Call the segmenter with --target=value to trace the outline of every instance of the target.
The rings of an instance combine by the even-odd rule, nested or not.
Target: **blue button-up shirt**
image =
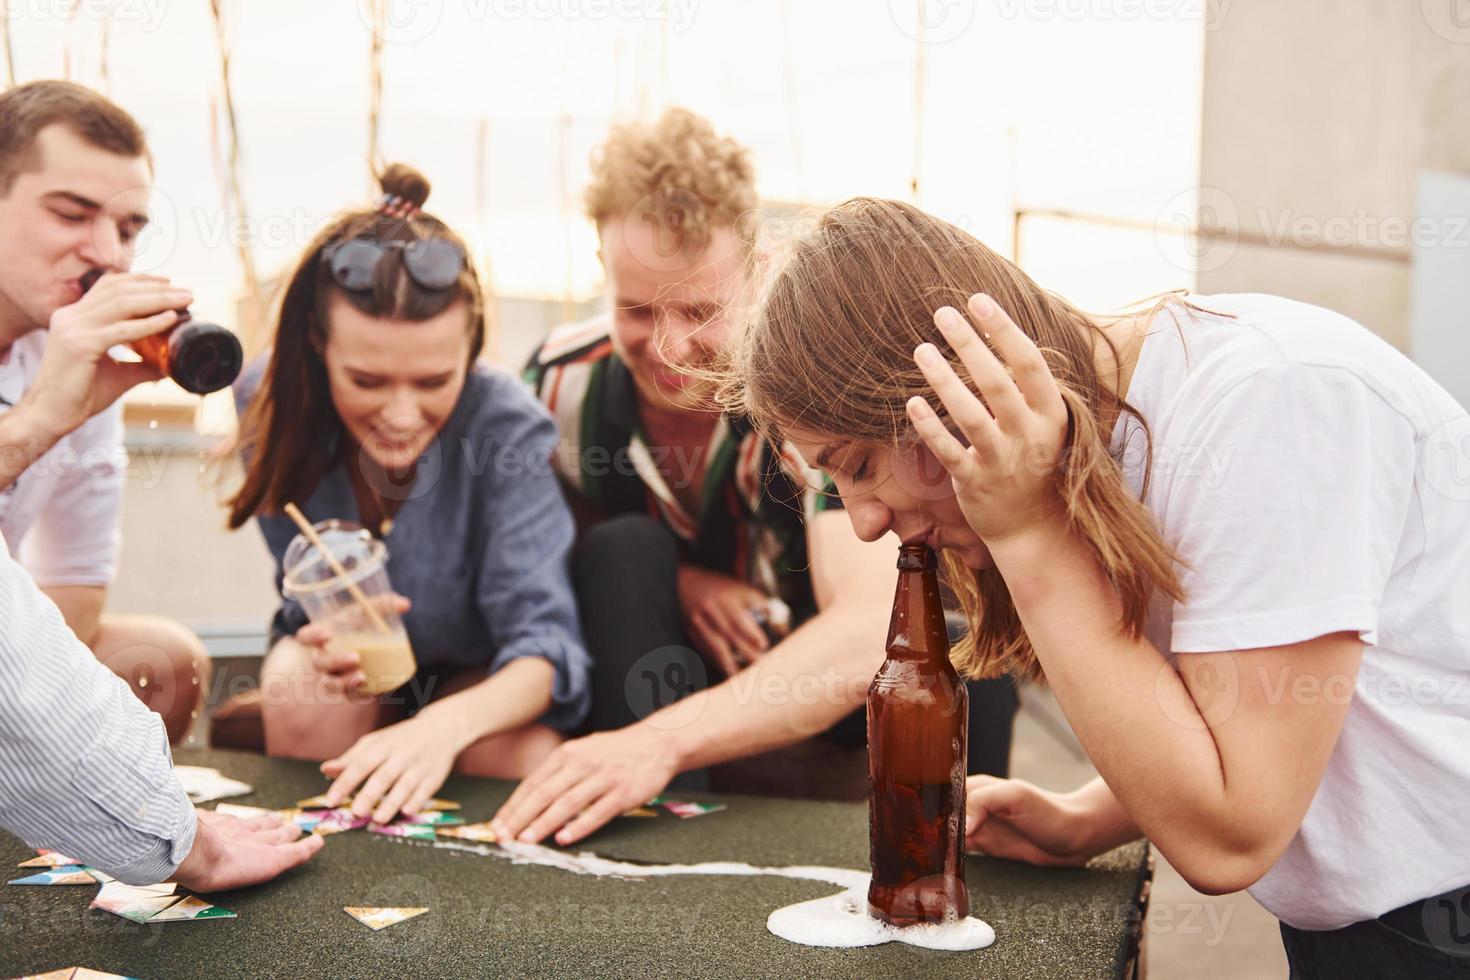
[[[556,669],[551,708],[540,721],[566,731],[581,723],[590,705],[589,658],[582,641],[568,566],[575,530],[550,461],[558,436],[549,414],[512,375],[480,365],[471,371],[454,411],[418,466],[412,486],[400,491],[402,500],[386,539],[389,576],[395,591],[413,602],[403,620],[419,667],[428,671],[483,668],[488,676],[518,657],[541,656]],[[297,503],[313,523],[333,518],[362,523],[345,461],[338,461],[307,501]],[[258,522],[277,564],[277,587],[281,585],[281,561],[298,528],[284,515],[258,515]],[[272,642],[299,629],[308,619],[297,602],[284,600],[272,623]],[[236,383],[235,396],[241,414],[263,377],[267,359],[261,358]]]

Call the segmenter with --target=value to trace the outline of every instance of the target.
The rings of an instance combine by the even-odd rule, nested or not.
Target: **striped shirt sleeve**
[[[133,885],[168,879],[191,849],[197,828],[195,812],[173,773],[170,751],[162,720],[135,698],[127,684],[102,665],[66,626],[59,611],[0,542],[0,705],[0,825],[33,845],[61,851]]]

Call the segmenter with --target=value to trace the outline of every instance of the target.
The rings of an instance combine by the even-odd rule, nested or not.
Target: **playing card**
[[[155,914],[147,921],[156,922],[237,918],[234,912],[218,907],[193,896],[187,896],[175,904]]]
[[[431,798],[425,802],[421,808],[420,812],[450,810],[460,810],[462,805],[458,802],[435,798]]]
[[[17,867],[26,868],[35,867],[39,868],[44,867],[48,868],[72,865],[83,865],[84,863],[77,859],[63,855],[57,852],[42,849],[37,851],[38,856],[19,863]]]
[[[47,972],[42,974],[27,975],[18,980],[133,980],[123,976],[90,969],[83,967],[70,967]]]
[[[417,840],[432,841],[436,839],[434,826],[430,825],[404,823],[400,822],[388,825],[369,824],[367,828],[370,832],[385,835]]]
[[[212,768],[192,766],[175,766],[173,771],[193,803],[207,802],[231,796],[243,795],[253,792],[253,787],[243,782],[224,776]]]
[[[726,805],[680,801],[666,801],[659,804],[678,817],[686,819],[720,811],[726,809]]]
[[[261,807],[227,803],[219,803],[215,808],[214,812],[224,815],[231,816],[241,819],[250,819],[261,816],[281,815],[276,811]]]
[[[306,810],[332,809],[331,805],[326,794],[321,794],[297,801],[296,808]],[[336,805],[340,807],[350,807],[353,800],[353,796],[347,796]]]
[[[310,833],[320,836],[329,835],[360,828],[366,826],[370,822],[370,818],[365,816],[361,817],[354,815],[350,809],[340,808],[323,812],[319,820],[312,828]]]
[[[389,926],[403,922],[427,912],[429,908],[391,907],[343,907],[345,911],[374,931],[378,931]]]
[[[483,843],[493,843],[498,840],[498,836],[492,828],[489,822],[482,822],[473,824],[457,825],[438,825],[434,828],[441,837],[460,839]]]
[[[406,816],[401,822],[423,825],[430,825],[442,827],[461,825],[465,823],[464,818],[458,815],[443,811],[426,810],[418,813]]]
[[[48,869],[29,876],[12,880],[8,884],[19,885],[94,885],[98,882],[83,865],[67,865]]]

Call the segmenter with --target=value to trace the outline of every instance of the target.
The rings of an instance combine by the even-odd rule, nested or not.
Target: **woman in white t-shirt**
[[[1470,964],[1470,683],[1470,420],[1461,406],[1402,355],[1354,322],[1322,309],[1270,296],[1169,297],[1143,313],[1102,319],[1083,314],[959,229],[901,203],[859,199],[830,210],[776,271],[738,349],[722,398],[793,441],[809,462],[832,473],[859,537],[929,541],[972,626],[955,659],[966,674],[1045,678],[1102,778],[1070,793],[1050,792],[1020,781],[974,777],[969,785],[967,843],[975,851],[1041,864],[1072,865],[1143,833],[1194,886],[1212,894],[1247,889],[1279,918],[1294,976],[1447,975]]]

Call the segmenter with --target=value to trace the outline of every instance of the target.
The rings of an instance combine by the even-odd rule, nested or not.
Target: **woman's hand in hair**
[[[765,606],[768,600],[763,592],[736,578],[689,564],[680,564],[678,578],[678,593],[686,629],[694,645],[727,676],[732,676],[764,655],[770,649],[767,637],[752,612],[753,608]]]
[[[988,546],[1046,525],[1061,511],[1055,471],[1067,437],[1068,413],[1059,388],[1036,344],[988,297],[978,294],[968,301],[969,320],[948,306],[937,311],[933,319],[972,381],[962,380],[947,357],[932,344],[924,343],[915,350],[915,360],[964,441],[950,431],[923,397],[910,398],[907,407],[909,418],[929,449],[947,469],[967,520]]]

